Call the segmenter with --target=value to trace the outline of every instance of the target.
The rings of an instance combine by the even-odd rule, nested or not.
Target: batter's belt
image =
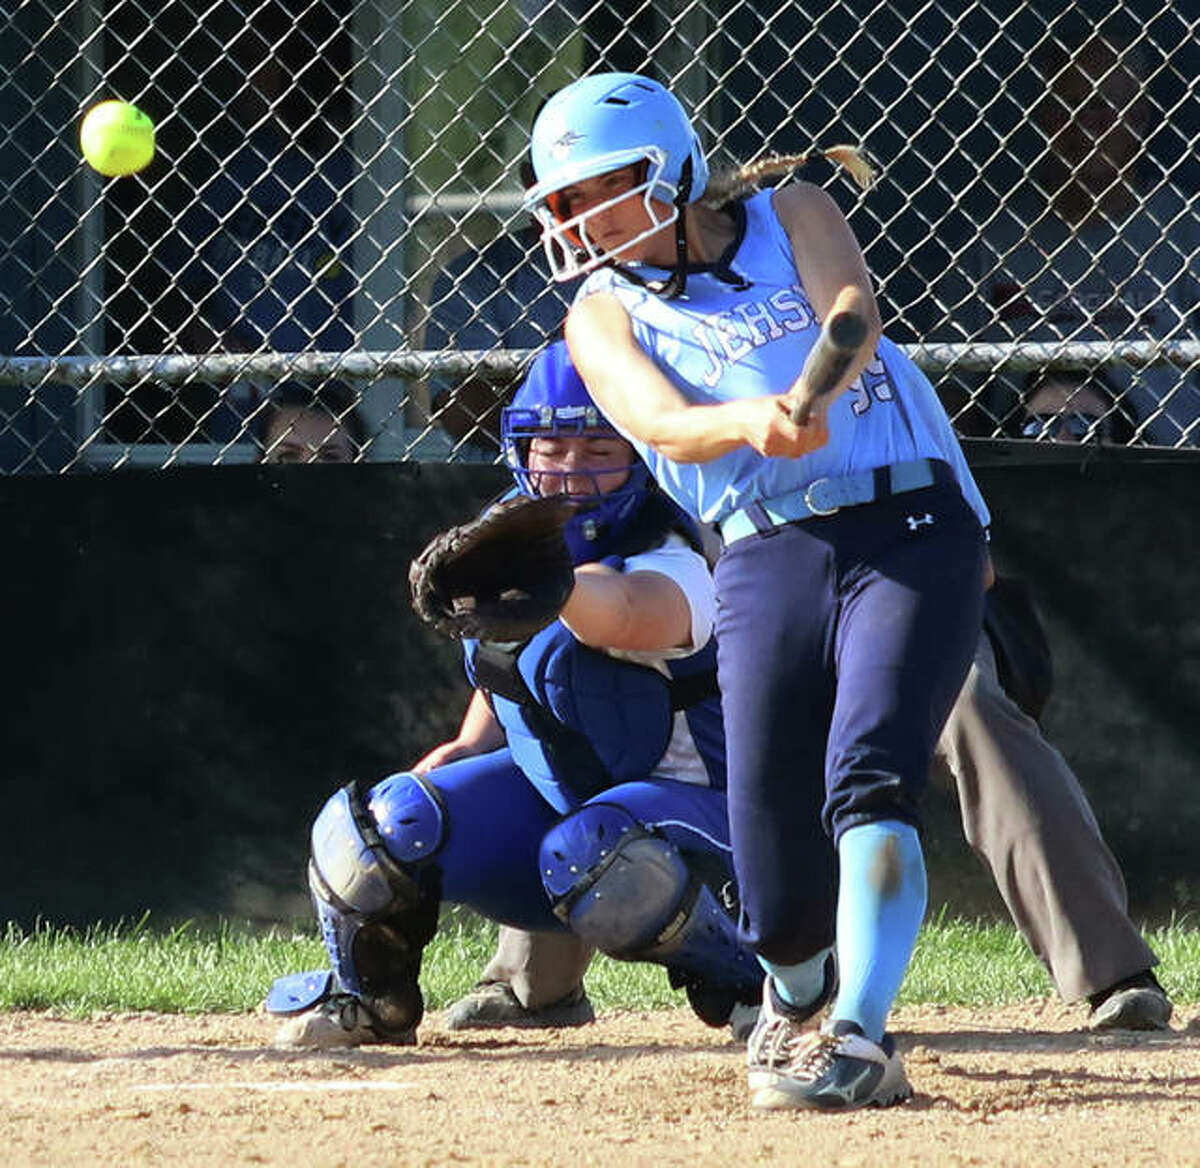
[[[952,468],[945,461],[924,458],[894,464],[835,478],[821,478],[788,494],[755,501],[734,512],[717,525],[726,546],[750,535],[766,533],[779,526],[834,514],[844,508],[868,504],[896,495],[956,481]]]

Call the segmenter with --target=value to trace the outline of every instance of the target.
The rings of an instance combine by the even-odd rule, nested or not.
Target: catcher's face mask
[[[563,494],[596,503],[567,524],[566,536],[578,563],[590,557],[589,545],[595,546],[601,536],[615,536],[633,519],[652,488],[648,469],[595,406],[572,363],[565,342],[558,341],[539,355],[511,404],[501,413],[501,437],[503,454],[521,492],[527,495]]]
[[[628,442],[612,428],[594,406],[573,405],[526,407],[514,405],[502,411],[502,445],[520,491],[528,496],[562,494],[589,499],[599,496],[640,499],[649,486],[649,473]]]
[[[544,496],[560,494],[594,504],[569,521],[563,533],[576,563],[592,560],[600,546],[617,537],[634,519],[650,491],[649,471],[634,455],[631,446],[611,429],[593,406],[508,407],[502,414],[502,440],[521,493]]]
[[[539,495],[565,494],[573,497],[606,495],[618,490],[627,482],[636,460],[629,443],[611,431],[598,430],[577,435],[536,435],[529,440],[525,456],[525,462],[531,487]]]

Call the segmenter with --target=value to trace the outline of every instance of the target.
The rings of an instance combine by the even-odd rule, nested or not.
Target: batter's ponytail
[[[702,204],[718,208],[731,201],[742,197],[768,179],[786,175],[804,166],[814,154],[825,157],[847,170],[858,186],[864,190],[869,189],[876,177],[876,172],[859,148],[851,145],[836,145],[825,149],[804,154],[780,155],[771,156],[735,169],[717,172],[711,176],[702,200]]]

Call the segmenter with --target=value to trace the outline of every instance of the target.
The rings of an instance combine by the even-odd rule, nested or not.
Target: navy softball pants
[[[968,670],[981,628],[985,546],[982,528],[955,485],[926,488],[742,538],[728,546],[718,563],[718,664],[727,740],[729,818],[744,940],[761,956],[783,965],[802,961],[834,942],[837,883],[836,840],[857,824],[895,819],[919,826],[918,801],[930,767],[935,743]]]

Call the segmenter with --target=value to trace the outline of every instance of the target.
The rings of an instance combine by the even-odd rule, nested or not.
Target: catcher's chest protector
[[[582,644],[557,620],[515,652],[516,684],[506,683],[500,675],[506,654],[473,641],[464,643],[468,673],[474,683],[491,691],[494,711],[504,730],[514,760],[551,806],[564,813],[610,785],[648,777],[662,758],[671,738],[674,717],[670,682],[654,669],[615,659]]]

